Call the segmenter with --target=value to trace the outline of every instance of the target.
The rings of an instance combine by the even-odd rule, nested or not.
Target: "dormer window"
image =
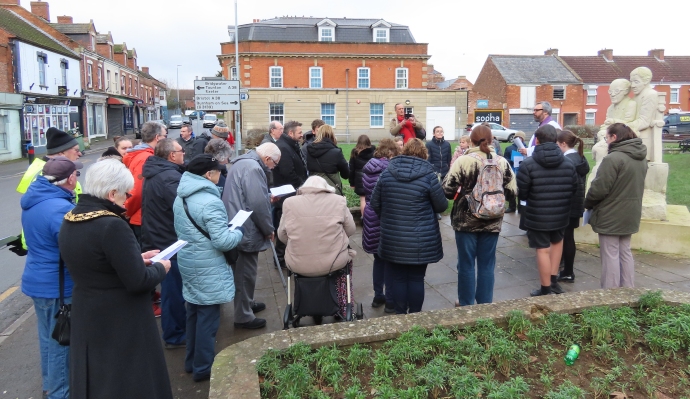
[[[329,19],[324,19],[317,24],[319,41],[326,42],[335,42],[335,30],[336,24]]]
[[[373,42],[381,42],[385,43],[390,42],[390,32],[391,24],[384,20],[380,20],[372,25],[371,24],[372,34],[372,38]]]

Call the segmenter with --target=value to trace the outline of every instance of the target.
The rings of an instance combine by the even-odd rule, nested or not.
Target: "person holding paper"
[[[512,144],[505,149],[504,154],[504,158],[509,161],[515,175],[517,175],[519,168],[519,163],[525,158],[517,151],[521,148],[524,148],[525,132],[519,131],[515,133],[514,139]],[[515,197],[507,201],[508,205],[508,209],[506,209],[506,213],[514,213],[517,209],[517,195]]]
[[[274,226],[272,221],[271,206],[271,196],[268,189],[268,174],[281,160],[281,152],[274,143],[265,143],[256,148],[256,151],[251,151],[231,161],[231,167],[229,171],[223,196],[223,202],[229,215],[234,215],[241,210],[251,210],[252,214],[243,226],[245,231],[242,241],[238,244],[239,254],[237,262],[233,266],[236,291],[234,306],[234,324],[236,328],[258,329],[263,327],[267,324],[265,319],[255,317],[255,314],[266,308],[265,304],[254,300],[254,295],[258,266],[258,253],[271,247],[269,240],[273,238]]]
[[[235,294],[235,287],[232,270],[226,262],[224,252],[229,251],[238,245],[243,236],[243,227],[238,227],[232,231],[228,229],[228,215],[221,199],[220,192],[216,185],[224,166],[210,155],[202,154],[191,160],[187,166],[187,171],[182,175],[173,208],[175,227],[179,239],[189,242],[177,254],[178,264],[182,280],[183,296],[187,303],[187,341],[184,368],[187,373],[192,373],[195,382],[209,379],[215,354],[215,337],[220,323],[220,305],[232,301]]]
[[[58,241],[61,254],[73,280],[70,345],[70,399],[100,398],[138,398],[169,399],[173,397],[159,333],[153,314],[150,299],[150,290],[163,281],[170,266],[170,260],[150,261],[159,251],[142,253],[134,233],[126,221],[124,203],[134,184],[134,179],[124,164],[118,160],[106,159],[92,165],[85,173],[84,190],[76,207],[66,215],[60,230]]]
[[[634,262],[630,246],[631,235],[639,231],[642,208],[642,201],[647,170],[647,148],[641,139],[625,124],[616,123],[607,128],[606,139],[610,152],[603,160],[585,198],[584,207],[593,210],[590,221],[593,231],[599,234],[600,251],[602,265],[601,288],[634,287]]]

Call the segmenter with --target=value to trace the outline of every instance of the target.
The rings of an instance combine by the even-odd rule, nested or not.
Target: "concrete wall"
[[[311,89],[301,90],[291,90],[249,89],[250,99],[242,103],[243,132],[256,128],[268,129],[269,119],[269,103],[284,103],[284,122],[295,120],[302,122],[305,130],[309,130],[308,126],[315,119],[321,119],[321,103],[334,103],[336,108],[334,127],[340,141],[346,142],[346,128],[349,119],[350,142],[355,142],[359,134],[368,134],[372,140],[379,140],[390,136],[389,127],[391,119],[395,116],[394,107],[395,103],[404,103],[409,100],[407,107],[413,107],[415,116],[424,124],[427,130],[433,127],[426,126],[426,107],[455,107],[456,117],[456,132],[465,127],[467,120],[467,100],[468,92],[464,91],[398,90],[349,90],[349,104],[345,101],[348,95],[344,89],[339,89],[338,95],[334,89],[315,90]],[[380,128],[371,128],[370,123],[370,103],[384,103],[384,126]],[[225,117],[226,121],[232,120],[230,112]]]

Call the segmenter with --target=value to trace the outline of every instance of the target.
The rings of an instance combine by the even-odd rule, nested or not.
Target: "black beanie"
[[[48,155],[52,155],[60,153],[73,147],[79,144],[77,142],[73,137],[67,133],[56,128],[52,127],[47,130],[46,135],[47,139],[47,143],[46,147]]]

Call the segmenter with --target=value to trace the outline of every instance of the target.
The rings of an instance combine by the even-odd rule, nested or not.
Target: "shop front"
[[[75,135],[81,134],[83,130],[81,114],[81,105],[83,105],[83,99],[74,99],[54,97],[25,96],[23,108],[23,119],[24,124],[23,129],[23,138],[26,143],[31,143],[34,147],[35,154],[45,154],[47,141],[46,132],[51,126],[61,130],[69,132]]]
[[[89,93],[87,93],[85,102],[86,107],[88,134],[89,141],[90,140],[97,137],[106,137],[106,104],[107,96]]]
[[[107,118],[108,126],[108,137],[111,138],[128,134],[128,125],[131,125],[131,110],[134,103],[130,100],[112,96],[107,98],[108,110]]]

